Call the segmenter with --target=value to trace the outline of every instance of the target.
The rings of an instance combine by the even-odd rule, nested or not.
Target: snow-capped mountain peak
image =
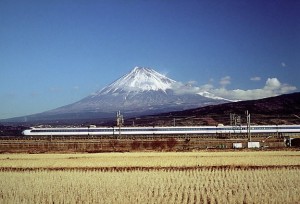
[[[199,93],[199,88],[193,87],[191,83],[186,86],[180,82],[177,82],[161,74],[150,68],[140,67],[136,67],[128,73],[106,87],[74,103],[41,113],[35,117],[46,118],[53,120],[62,119],[72,119],[70,120],[97,118],[107,118],[114,117],[116,111],[121,111],[128,116],[137,116],[158,113],[183,110],[216,104],[223,103],[227,101],[208,92]]]
[[[110,93],[127,92],[134,92],[149,91],[151,90],[156,91],[160,90],[165,92],[166,90],[171,88],[172,84],[176,83],[177,82],[161,74],[150,68],[142,67],[135,67],[132,71],[125,75],[120,78],[111,84],[95,94],[97,95],[101,95]]]

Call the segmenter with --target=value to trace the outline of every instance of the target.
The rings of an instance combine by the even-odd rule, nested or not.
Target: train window
[[[102,132],[113,131],[111,129],[89,129],[90,132]]]

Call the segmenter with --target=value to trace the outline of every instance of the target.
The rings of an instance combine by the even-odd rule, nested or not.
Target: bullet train
[[[22,132],[26,136],[99,136],[128,135],[178,135],[201,134],[215,134],[242,133],[247,133],[248,131],[247,126],[227,126],[219,125],[217,126],[187,126],[153,127],[97,127],[93,126],[89,127],[69,128],[47,128],[33,127]],[[250,133],[300,133],[300,125],[261,125],[257,126],[250,126]]]

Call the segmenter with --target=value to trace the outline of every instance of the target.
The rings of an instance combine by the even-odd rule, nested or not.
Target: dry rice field
[[[163,152],[80,154],[0,154],[0,203],[300,203],[300,151],[254,151],[252,152]]]

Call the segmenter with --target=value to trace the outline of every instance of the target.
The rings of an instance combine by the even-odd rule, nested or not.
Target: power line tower
[[[117,125],[119,128],[119,137],[121,134],[121,125],[122,127],[124,123],[124,119],[123,116],[119,110],[117,113],[117,118],[116,119]]]
[[[235,133],[241,131],[241,116],[239,115],[230,113],[230,124],[233,131],[233,133]]]
[[[234,114],[230,113],[230,125],[234,128],[239,128],[237,127],[241,126],[241,116],[233,113]]]
[[[247,109],[246,113],[247,121],[247,132],[248,140],[250,143],[252,139],[251,138],[251,127],[250,114]]]

